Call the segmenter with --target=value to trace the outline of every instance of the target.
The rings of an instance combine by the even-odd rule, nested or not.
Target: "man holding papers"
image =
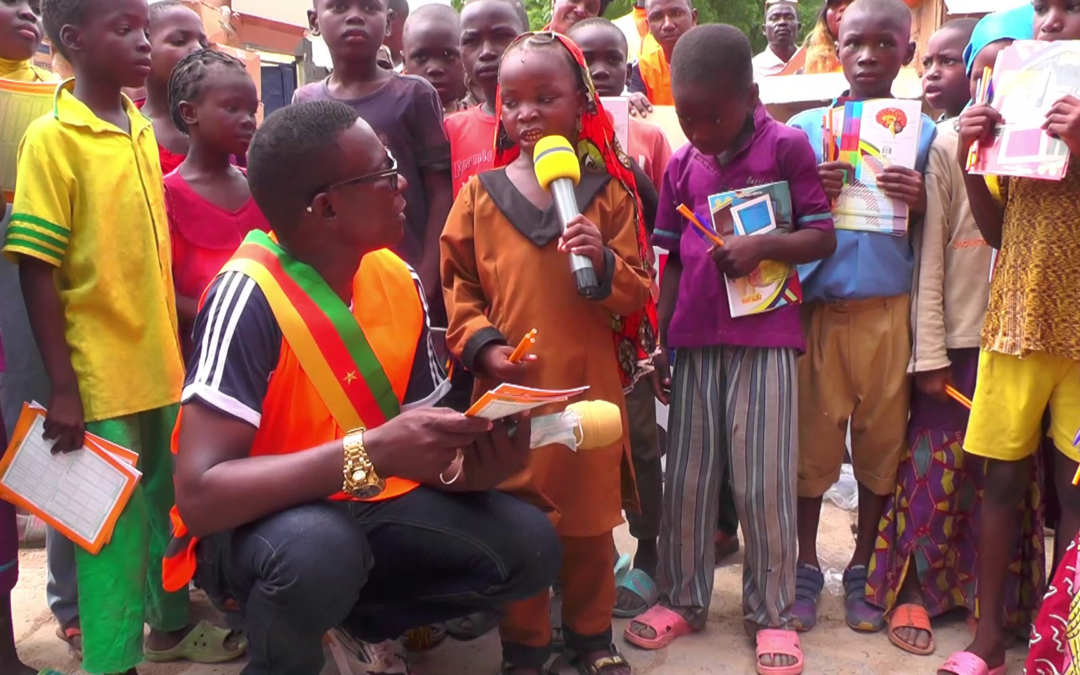
[[[206,292],[194,329],[196,362],[188,373],[174,444],[177,506],[173,513],[174,537],[163,566],[167,588],[184,587],[192,577],[221,608],[237,604],[245,614],[251,660],[244,675],[320,672],[323,634],[339,626],[369,644],[396,638],[407,630],[531,596],[556,581],[561,550],[549,520],[536,508],[491,488],[525,463],[530,433],[528,419],[518,419],[512,440],[507,425],[432,407],[450,387],[432,348],[424,296],[414,271],[388,250],[402,238],[405,179],[397,173],[396,162],[369,126],[346,105],[325,101],[290,106],[269,117],[251,142],[249,178],[253,196],[271,223],[275,236],[252,233]]]

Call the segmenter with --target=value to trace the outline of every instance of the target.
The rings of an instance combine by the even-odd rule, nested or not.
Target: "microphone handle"
[[[564,178],[552,181],[549,188],[552,194],[562,225],[563,233],[567,230],[568,222],[580,214],[576,200],[573,181]],[[571,273],[574,278],[578,294],[583,297],[589,299],[596,297],[599,292],[599,284],[591,260],[587,257],[571,253],[570,258]]]

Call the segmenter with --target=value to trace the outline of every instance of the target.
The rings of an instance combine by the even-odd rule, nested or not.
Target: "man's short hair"
[[[628,53],[628,43],[625,35],[622,30],[611,21],[603,17],[593,17],[580,21],[575,24],[567,31],[567,35],[573,39],[574,34],[590,27],[594,27],[609,30],[618,35],[624,51]]]
[[[70,61],[70,56],[67,52],[60,38],[60,34],[64,25],[83,26],[90,12],[94,7],[97,0],[44,0],[42,6],[42,21],[45,32],[51,43],[61,54],[66,59]]]
[[[855,0],[844,12],[844,17],[853,16],[860,13],[864,13],[886,18],[894,29],[905,32],[910,40],[912,21],[911,11],[902,0]],[[844,22],[841,18],[841,27]]]
[[[254,135],[248,154],[248,180],[253,198],[274,228],[294,224],[297,213],[307,207],[317,193],[339,180],[339,137],[357,123],[358,115],[352,107],[337,101],[312,101],[287,106],[269,115]]]
[[[695,85],[713,85],[720,80],[741,91],[753,83],[752,49],[747,36],[736,27],[724,24],[707,24],[694,27],[678,40],[673,51],[670,67],[672,81]]]

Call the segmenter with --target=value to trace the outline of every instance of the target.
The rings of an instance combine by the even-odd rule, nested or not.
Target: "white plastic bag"
[[[853,469],[851,464],[842,464],[839,480],[824,494],[824,499],[844,510],[855,512],[858,507],[858,485],[853,475]]]

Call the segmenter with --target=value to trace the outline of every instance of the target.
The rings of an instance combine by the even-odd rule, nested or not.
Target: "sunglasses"
[[[393,191],[398,191],[399,179],[398,163],[388,148],[386,153],[388,166],[381,170],[329,185],[324,191],[328,192],[338,189],[355,185],[374,184],[386,180]]]

